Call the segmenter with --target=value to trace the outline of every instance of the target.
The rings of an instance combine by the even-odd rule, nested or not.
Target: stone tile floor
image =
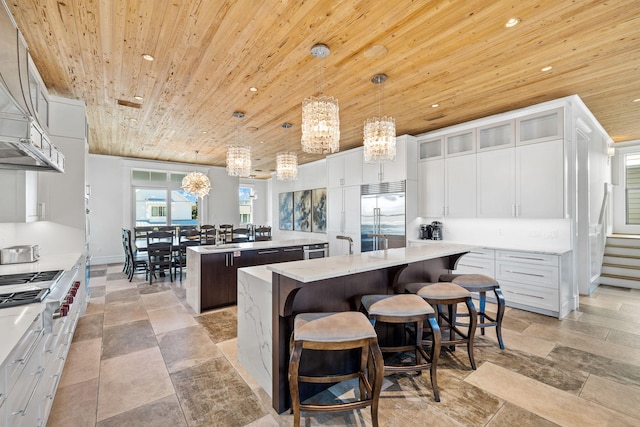
[[[292,426],[292,416],[288,413],[279,415],[272,410],[269,397],[237,363],[236,307],[195,315],[185,301],[184,283],[161,279],[150,287],[143,276],[137,276],[131,284],[121,272],[122,265],[91,267],[91,296],[86,315],[79,321],[48,422],[49,427],[164,426]],[[506,350],[499,351],[492,328],[476,341],[477,371],[470,371],[464,349],[442,355],[438,375],[442,402],[434,403],[428,375],[388,375],[380,402],[380,426],[573,426],[640,426],[640,291],[602,286],[591,297],[580,297],[580,309],[561,320],[507,307],[503,327]],[[370,413],[366,410],[308,416],[303,413],[303,425],[344,426],[370,426]],[[330,400],[353,392],[343,383],[318,398]]]

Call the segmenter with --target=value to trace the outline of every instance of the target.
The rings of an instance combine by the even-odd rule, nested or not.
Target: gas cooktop
[[[9,307],[40,302],[49,294],[50,288],[64,272],[63,270],[55,270],[53,271],[36,272],[5,275],[0,275],[0,308]]]
[[[5,275],[0,275],[0,286],[13,285],[29,284],[39,282],[46,282],[50,281],[53,282],[59,278],[64,271],[62,270],[56,270],[52,271],[37,272],[29,273],[25,273]]]

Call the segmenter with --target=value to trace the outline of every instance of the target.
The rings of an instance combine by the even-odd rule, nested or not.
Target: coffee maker
[[[431,239],[434,240],[442,240],[443,238],[443,225],[441,222],[437,221],[433,221],[431,224]]]
[[[420,239],[432,239],[432,226],[429,224],[421,224],[420,227],[420,231],[419,235]]]

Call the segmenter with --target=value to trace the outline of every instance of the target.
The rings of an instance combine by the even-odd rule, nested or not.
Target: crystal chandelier
[[[320,92],[320,97],[311,97],[304,100],[302,106],[302,135],[301,142],[303,151],[309,153],[321,154],[332,153],[339,151],[339,141],[340,137],[339,120],[339,110],[338,101],[332,97],[322,96],[322,86]],[[330,51],[326,45],[322,44],[312,46],[311,53],[315,58],[323,58],[329,55]]]
[[[227,147],[226,167],[229,176],[248,177],[251,171],[251,147],[246,146],[231,145]]]
[[[379,161],[394,160],[396,153],[396,134],[395,121],[392,117],[382,116],[380,111],[381,107],[382,89],[380,89],[379,103],[379,116],[372,118],[366,120],[364,124],[364,160],[367,164]],[[387,80],[386,74],[377,74],[371,79],[372,83],[377,84],[382,88],[382,84]]]
[[[282,152],[277,154],[276,159],[276,169],[277,179],[281,181],[294,181],[297,177],[297,154],[294,152]],[[285,129],[289,129],[293,126],[289,123],[284,123],[280,126]]]
[[[188,194],[192,194],[202,199],[210,192],[211,186],[209,178],[204,174],[200,172],[195,171],[186,175],[183,179],[181,184],[181,188]],[[198,151],[196,151],[196,161],[197,157]]]
[[[248,177],[251,171],[251,146],[234,145],[230,145],[227,147],[226,168],[229,176]],[[240,112],[234,112],[233,116],[239,119],[244,118],[244,113]],[[239,140],[239,121],[236,131],[238,142]]]
[[[297,177],[297,154],[293,152],[283,152],[277,154],[277,179],[281,181],[294,181]]]

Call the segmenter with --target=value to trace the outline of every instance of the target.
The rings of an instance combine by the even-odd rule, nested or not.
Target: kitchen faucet
[[[378,237],[382,239],[383,245],[383,250],[387,250],[388,248],[388,239],[387,235],[383,234],[379,234],[373,233],[375,234],[369,234],[368,237]]]
[[[342,235],[340,235],[336,236],[337,239],[346,240],[349,242],[349,255],[351,255],[353,254],[353,250],[352,248],[353,244],[353,240],[351,237]]]

